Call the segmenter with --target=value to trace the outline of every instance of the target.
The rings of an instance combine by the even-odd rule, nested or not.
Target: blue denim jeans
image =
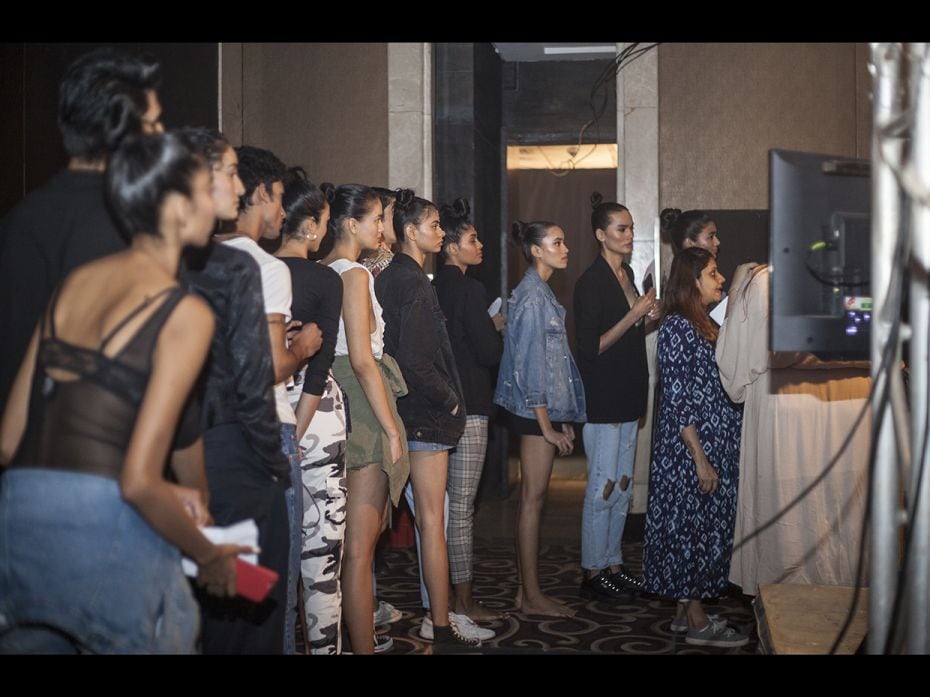
[[[300,580],[300,565],[303,510],[303,492],[299,454],[296,438],[296,426],[292,424],[281,424],[282,450],[289,461],[291,484],[285,491],[285,496],[289,525],[289,546],[285,624],[284,655],[294,655],[296,651],[296,629],[298,606],[298,584]]]
[[[623,562],[621,544],[624,527],[632,498],[633,486],[633,469],[638,425],[637,421],[614,424],[584,424],[583,436],[588,465],[588,479],[583,507],[582,528],[582,568],[589,570],[600,570]],[[627,477],[626,489],[621,489],[621,478]]]
[[[189,584],[181,571],[179,550],[162,537],[122,498],[117,481],[97,475],[33,468],[13,468],[0,476],[0,653],[15,652],[58,653],[70,652],[93,653],[193,653],[199,628],[199,614]],[[53,631],[34,632],[36,624],[51,627]]]

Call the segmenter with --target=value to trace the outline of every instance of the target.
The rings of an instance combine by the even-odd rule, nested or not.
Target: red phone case
[[[274,571],[263,566],[249,563],[237,557],[236,562],[236,590],[238,594],[257,603],[264,600],[280,576]]]

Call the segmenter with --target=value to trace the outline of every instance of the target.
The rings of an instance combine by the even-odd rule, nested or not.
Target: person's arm
[[[672,317],[659,336],[658,356],[663,389],[663,396],[669,412],[676,415],[680,435],[696,466],[700,490],[709,495],[717,488],[718,478],[703,449],[698,434],[700,422],[693,398],[695,386],[694,376],[695,344],[698,339],[697,331],[684,318]]]
[[[170,458],[170,465],[179,485],[193,489],[199,492],[201,501],[205,507],[209,507],[209,491],[205,466],[205,459],[203,439],[201,435],[190,446],[172,451]]]
[[[388,401],[388,397],[380,369],[375,360],[371,350],[370,335],[370,323],[373,310],[369,293],[368,272],[360,268],[351,268],[342,274],[343,288],[343,303],[342,314],[346,335],[350,363],[382,429],[389,439],[391,454],[395,461],[403,455],[401,437],[406,435],[398,432]]]
[[[5,467],[10,463],[19,447],[25,432],[29,407],[31,386],[33,378],[40,337],[40,324],[35,329],[7,400],[0,426],[0,467]]]
[[[528,409],[539,407],[547,407],[547,396],[548,376],[546,353],[545,319],[541,299],[536,297],[525,298],[514,307],[509,322],[509,332],[522,339],[514,362],[514,381],[524,396],[524,407]]]
[[[455,414],[460,399],[446,377],[437,370],[435,364],[435,357],[441,348],[431,304],[416,291],[403,298],[396,301],[400,303],[397,309],[399,324],[397,329],[398,343],[395,357],[410,391],[421,395],[436,409]]]
[[[329,273],[319,275],[318,282],[322,284],[322,294],[317,321],[322,333],[322,347],[310,360],[307,367],[300,399],[296,410],[297,424],[297,437],[298,443],[311,422],[320,402],[334,357],[339,328],[339,320],[342,308],[343,296],[343,286],[337,273],[327,267],[320,267]]]
[[[465,290],[463,321],[466,338],[479,365],[488,368],[492,368],[500,362],[503,349],[503,340],[501,334],[495,327],[494,322],[487,312],[486,296],[482,285],[469,283],[464,286]]]
[[[291,313],[292,296],[291,275],[287,266],[279,260],[272,266],[266,267],[262,275],[262,282],[273,366],[275,384],[285,381],[295,373],[307,359],[318,351],[322,343],[322,335],[317,325],[313,322],[303,326],[288,341],[287,318]]]
[[[655,300],[655,289],[651,288],[646,294],[637,297],[629,311],[606,332],[600,335],[598,341],[598,354],[603,353],[614,344],[643,317],[649,313]]]
[[[318,351],[322,343],[322,334],[316,323],[304,324],[288,346],[286,328],[285,315],[280,313],[268,313],[267,317],[268,329],[274,373],[275,384],[285,381],[294,374],[307,359]]]
[[[213,315],[204,301],[190,295],[181,301],[163,326],[153,355],[152,370],[126,453],[119,482],[122,495],[159,534],[195,561],[199,567],[198,579],[211,592],[221,595],[233,595],[235,591],[235,555],[247,549],[236,545],[214,545],[200,532],[175,491],[175,486],[164,480],[162,471],[182,407],[206,358],[214,326]]]
[[[286,462],[282,449],[280,430],[273,393],[274,375],[271,355],[262,348],[269,340],[263,301],[261,281],[257,265],[248,256],[243,266],[237,269],[229,281],[235,286],[230,294],[230,304],[227,308],[227,333],[224,339],[230,364],[230,383],[235,391],[234,413],[250,446],[264,462],[275,465],[277,469],[285,469]]]

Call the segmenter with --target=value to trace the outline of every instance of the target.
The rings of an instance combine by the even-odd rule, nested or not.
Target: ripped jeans
[[[583,507],[582,528],[582,568],[589,570],[599,570],[623,563],[621,542],[633,491],[633,469],[638,428],[638,421],[614,424],[586,423],[583,428],[583,438],[588,461],[588,479]]]

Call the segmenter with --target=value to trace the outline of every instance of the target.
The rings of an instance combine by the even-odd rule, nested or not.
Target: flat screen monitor
[[[871,182],[869,160],[785,150],[770,150],[770,262],[772,266],[770,295],[771,349],[775,351],[808,351],[829,357],[868,358],[872,303],[869,281],[871,248],[870,216]]]

